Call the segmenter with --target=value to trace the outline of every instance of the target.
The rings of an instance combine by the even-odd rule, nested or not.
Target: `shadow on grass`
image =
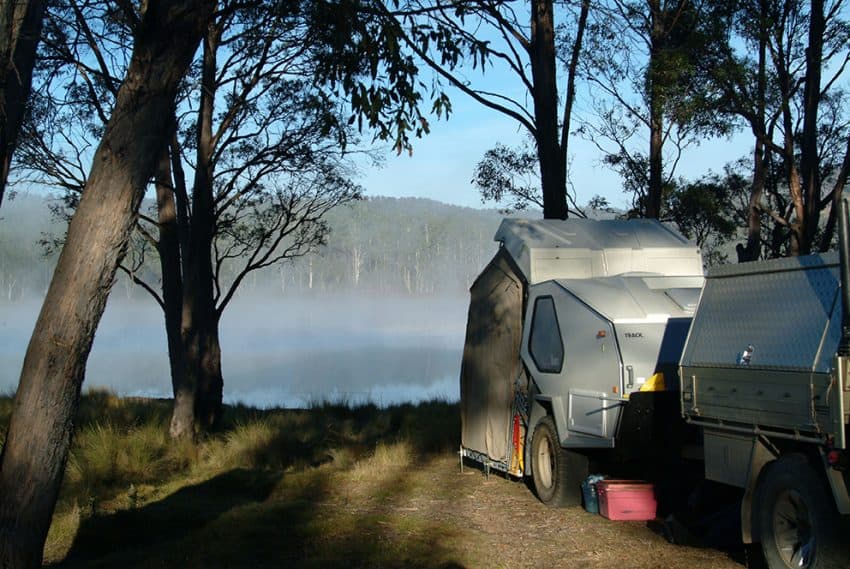
[[[204,483],[179,491],[159,502],[138,510],[94,518],[83,523],[73,547],[65,561],[55,566],[64,568],[135,567],[227,568],[318,567],[433,567],[457,569],[464,567],[455,557],[457,550],[449,545],[459,539],[455,529],[425,516],[412,519],[404,515],[408,511],[392,506],[396,501],[408,499],[413,490],[411,469],[402,469],[371,488],[370,496],[354,504],[336,489],[338,472],[327,466],[283,477],[269,495],[273,477],[258,481],[245,471],[230,472]],[[236,497],[236,487],[244,490]]]
[[[346,495],[345,484],[357,484],[348,471],[337,471],[324,467],[303,474],[311,482],[301,490],[296,476],[292,486],[284,482],[279,490],[264,506],[246,509],[229,519],[221,518],[220,524],[232,528],[224,542],[219,542],[215,549],[197,547],[198,542],[185,542],[177,546],[197,553],[183,560],[185,567],[207,567],[214,566],[238,568],[295,567],[339,568],[358,567],[438,567],[442,569],[459,569],[465,566],[457,558],[459,535],[454,527],[403,505],[416,495],[416,467],[398,467],[378,481],[363,481],[357,491],[367,495],[358,497]],[[427,469],[428,459],[419,465]]]
[[[240,443],[238,454],[225,454],[228,462],[241,457],[252,469],[229,465],[225,472],[199,484],[186,487],[143,507],[83,519],[66,558],[54,567],[219,567],[256,569],[266,567],[426,567],[459,568],[459,529],[430,510],[426,513],[398,506],[416,498],[417,471],[447,449],[456,449],[458,428],[457,405],[436,402],[382,410],[370,406],[352,409],[327,406],[306,411],[262,412],[246,409],[231,409],[231,420],[221,437],[228,442],[228,434],[262,422],[264,437],[234,436],[233,441]],[[410,446],[416,465],[385,463],[371,469],[361,466],[383,447],[400,442]]]
[[[192,532],[203,528],[227,512],[253,502],[261,502],[266,499],[273,489],[279,477],[242,469],[234,469],[196,485],[184,487],[163,499],[140,508],[121,511],[107,515],[96,515],[86,519],[82,523],[64,563],[73,564],[84,564],[91,560],[106,556],[114,552],[125,552],[163,542],[180,539]]]

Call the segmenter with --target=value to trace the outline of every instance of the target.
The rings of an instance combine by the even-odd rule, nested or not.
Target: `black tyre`
[[[846,569],[850,564],[850,557],[840,538],[841,518],[834,506],[829,488],[803,455],[796,454],[783,457],[769,466],[759,487],[755,513],[758,518],[758,530],[765,561],[769,569]]]
[[[588,474],[588,462],[586,457],[576,452],[563,449],[560,444],[552,418],[548,415],[538,423],[532,438],[531,461],[532,474],[535,492],[541,501],[550,506],[572,506],[581,504],[581,483]]]

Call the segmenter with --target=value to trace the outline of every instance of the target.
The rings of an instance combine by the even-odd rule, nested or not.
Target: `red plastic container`
[[[599,501],[599,511],[601,515],[611,520],[651,520],[655,518],[657,505],[652,484],[646,482],[622,480],[604,480],[597,483],[597,489]]]

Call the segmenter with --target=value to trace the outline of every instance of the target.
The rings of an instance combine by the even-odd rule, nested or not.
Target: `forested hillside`
[[[365,293],[413,295],[463,294],[497,248],[493,236],[502,216],[496,211],[457,207],[425,199],[400,199],[379,197],[364,200],[332,212],[327,219],[331,229],[327,244],[317,253],[253,273],[240,294],[264,293],[287,294],[361,291]],[[0,210],[0,289],[4,302],[44,295],[55,260],[40,242],[53,236],[61,237],[64,227],[50,215],[48,199],[35,195],[19,194],[15,199],[7,201]],[[158,282],[158,264],[151,251],[146,251],[147,258],[139,272],[149,281]],[[122,275],[119,279],[116,294],[141,298],[145,293]],[[238,266],[237,260],[223,270]],[[223,281],[227,282],[229,274],[223,274]]]
[[[64,224],[53,219],[49,209],[49,202],[41,197],[19,194],[13,199],[7,198],[0,209],[0,302],[43,296],[49,284],[55,262],[55,256],[47,254],[40,242],[49,235],[64,233]]]
[[[502,216],[496,211],[456,207],[425,199],[375,198],[333,211],[328,220],[332,230],[327,245],[320,254],[296,260],[292,266],[278,267],[278,281],[282,290],[315,290],[330,291],[355,289],[386,294],[435,295],[465,291],[497,249],[493,237]]]

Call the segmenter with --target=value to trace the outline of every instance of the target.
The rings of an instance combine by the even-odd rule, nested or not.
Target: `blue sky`
[[[499,142],[512,146],[522,143],[524,133],[514,121],[481,106],[458,91],[449,91],[454,111],[448,120],[431,120],[431,133],[422,139],[415,140],[412,157],[406,153],[396,157],[395,152],[387,152],[386,162],[382,168],[363,168],[364,175],[360,180],[368,196],[422,197],[468,207],[492,207],[483,205],[477,190],[471,183],[474,167],[487,150]],[[571,178],[576,189],[578,203],[583,204],[596,194],[605,196],[617,208],[628,208],[628,197],[622,193],[619,176],[601,163],[602,154],[593,144],[574,135],[570,140]],[[750,152],[750,139],[743,132],[730,139],[711,140],[687,150],[677,169],[678,174],[687,178],[697,178],[711,171],[721,172],[724,165]],[[576,112],[590,112],[579,105]]]
[[[444,84],[444,88],[451,99],[453,110],[449,120],[430,120],[431,133],[422,139],[414,141],[413,155],[388,153],[384,167],[380,169],[366,168],[360,181],[369,196],[422,197],[468,207],[491,207],[482,205],[478,191],[471,183],[474,168],[486,151],[499,142],[513,147],[521,144],[526,134],[515,121],[481,105],[459,91]],[[594,144],[573,135],[569,141],[571,163],[569,177],[576,191],[577,202],[582,205],[597,194],[606,197],[613,206],[625,209],[631,206],[629,197],[622,194],[620,177],[601,163],[603,155]],[[742,133],[729,140],[711,140],[688,150],[677,167],[675,174],[692,180],[713,171],[721,172],[724,165],[751,152],[752,137]],[[517,76],[494,59],[486,65],[486,71],[461,67],[455,72],[474,88],[506,96],[529,107],[528,94],[520,84]],[[592,97],[587,84],[579,82],[572,120],[574,129],[582,118],[591,120],[593,113]],[[477,37],[486,39],[498,48],[504,49],[504,43],[490,27],[476,29]],[[572,17],[569,13],[559,11],[556,15],[557,24]],[[642,151],[648,152],[648,139],[636,142]],[[564,69],[559,65],[558,76],[562,84],[565,80]],[[430,77],[426,66],[421,64],[424,78]]]

